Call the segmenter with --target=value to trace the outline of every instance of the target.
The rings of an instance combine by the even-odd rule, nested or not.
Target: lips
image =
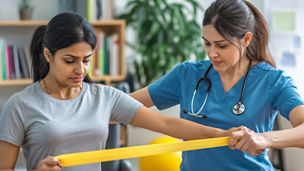
[[[73,82],[81,82],[83,79],[83,77],[74,77],[72,78]]]
[[[213,61],[211,62],[215,65],[219,65],[223,62],[221,61]]]

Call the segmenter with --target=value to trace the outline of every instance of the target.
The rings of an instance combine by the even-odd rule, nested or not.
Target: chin
[[[71,87],[78,87],[82,85],[83,81],[79,82],[73,82],[71,85],[70,83]]]
[[[221,72],[225,70],[223,66],[215,65],[213,65],[214,70],[218,72]]]

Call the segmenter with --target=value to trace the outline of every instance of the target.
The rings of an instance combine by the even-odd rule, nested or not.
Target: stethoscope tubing
[[[208,90],[206,96],[202,105],[198,112],[194,113],[193,110],[194,112],[193,107],[193,102],[197,91],[195,88],[193,95],[194,98],[192,98],[191,103],[191,110],[192,114],[200,116],[202,116],[198,114],[201,112],[205,105],[207,101],[209,93]]]
[[[209,94],[211,87],[212,82],[211,81],[207,76],[209,72],[212,67],[212,65],[211,63],[206,71],[205,70],[204,76],[199,79],[196,84],[191,101],[191,113],[184,110],[184,113],[188,114],[192,116],[204,118],[208,118],[207,117],[206,115],[199,115],[199,114],[202,110],[206,104]],[[243,114],[246,108],[244,104],[242,103],[244,92],[246,86],[246,82],[248,77],[248,74],[250,70],[252,61],[250,60],[248,68],[243,82],[241,91],[239,99],[237,103],[232,107],[232,111],[235,115],[239,115]],[[200,108],[197,112],[194,112],[193,106],[195,97],[200,83],[202,81],[206,81],[208,86],[207,89],[207,93],[203,103]]]

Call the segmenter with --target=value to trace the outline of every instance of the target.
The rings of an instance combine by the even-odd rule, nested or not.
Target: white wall
[[[57,0],[31,0],[34,7],[33,15],[33,19],[38,20],[45,20],[49,19],[55,15],[57,11]],[[18,6],[20,1],[21,0],[0,0],[0,20],[18,20],[19,18]]]
[[[282,69],[290,76],[294,79],[300,93],[303,98],[304,96],[304,80],[303,73],[304,57],[303,59],[304,51],[304,46],[303,44],[304,36],[303,32],[304,28],[304,12],[303,10],[304,6],[304,2],[300,0],[292,0],[288,1],[284,0],[272,0],[264,1],[260,0],[264,10],[264,14],[266,17],[271,31],[270,38],[270,50],[275,59],[277,63],[278,68]],[[303,170],[304,165],[303,161],[304,155],[304,150],[297,148],[287,148],[283,149],[285,169],[287,171],[299,171]],[[296,15],[295,18],[295,28],[290,31],[279,30],[274,27],[275,24],[273,18],[274,12],[278,10],[286,11],[287,10],[294,11]],[[294,54],[295,65],[286,65],[286,61],[283,63],[283,55],[282,55],[284,51]],[[279,121],[281,129],[286,129],[292,127],[289,121],[281,117],[280,117]],[[299,36],[300,40],[300,45],[295,45],[294,38]],[[287,21],[282,21],[283,24]]]

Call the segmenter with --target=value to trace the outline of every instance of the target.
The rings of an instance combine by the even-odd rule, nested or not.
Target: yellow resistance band
[[[138,146],[120,148],[104,150],[93,151],[76,153],[67,154],[56,156],[55,158],[60,160],[61,163],[66,167],[93,163],[109,161],[124,159],[131,158],[142,157],[152,155],[156,155],[165,153],[169,153],[181,151],[197,150],[200,149],[227,146],[229,138],[227,137],[221,137],[219,138],[204,139],[198,140],[193,140],[177,142],[172,143],[154,144]]]

